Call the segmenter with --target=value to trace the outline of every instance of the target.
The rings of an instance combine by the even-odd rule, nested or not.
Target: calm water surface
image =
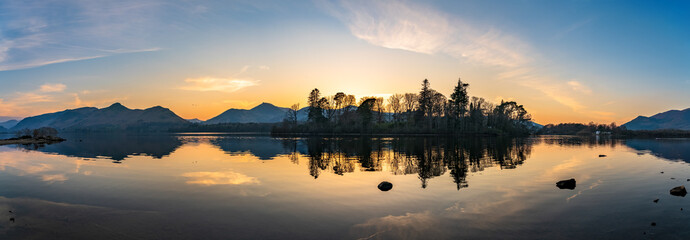
[[[568,239],[596,238],[621,239],[690,239],[690,197],[670,196],[669,189],[681,185],[690,185],[690,139],[644,140],[583,139],[571,137],[546,137],[522,139],[378,138],[273,138],[265,136],[193,134],[142,136],[67,135],[67,142],[45,146],[0,146],[0,238],[93,239],[449,239],[453,238]],[[578,180],[575,190],[557,189],[555,182],[572,178]],[[393,182],[393,190],[381,192],[376,186],[383,181]]]

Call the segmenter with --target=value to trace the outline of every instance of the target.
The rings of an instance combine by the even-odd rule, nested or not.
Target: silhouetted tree
[[[323,111],[323,105],[324,101],[320,96],[320,91],[316,88],[314,89],[313,89],[309,95],[308,100],[309,107],[308,110],[308,120],[311,122],[321,122],[324,120]]]
[[[361,121],[363,129],[367,129],[369,126],[371,122],[373,117],[372,110],[374,110],[376,103],[377,99],[372,97],[368,97],[370,98],[363,98],[360,105],[359,106],[357,111],[361,119]]]
[[[288,109],[287,113],[286,118],[288,122],[294,125],[297,125],[298,119],[299,103],[295,104],[294,104]]]
[[[458,79],[458,82],[454,89],[454,90],[450,97],[449,105],[449,116],[455,126],[456,120],[460,119],[464,117],[467,110],[467,106],[469,102],[469,98],[467,94],[467,89],[469,84],[461,82],[461,79]]]
[[[523,106],[518,104],[514,101],[507,102],[503,101],[497,106],[481,98],[474,97],[470,98],[467,92],[469,85],[459,79],[449,100],[441,93],[431,88],[429,80],[424,78],[419,94],[410,93],[391,95],[386,101],[380,97],[362,97],[359,103],[359,107],[355,107],[356,101],[355,96],[339,92],[332,96],[322,97],[318,89],[313,89],[308,98],[308,122],[301,125],[296,124],[296,116],[295,111],[289,111],[282,127],[277,125],[274,129],[276,133],[304,132],[319,133],[343,133],[347,132],[374,133],[393,132],[400,133],[471,133],[501,135],[524,135],[534,131],[530,115]],[[598,131],[602,131],[606,129],[614,129],[615,125],[592,125],[586,127]],[[393,114],[390,119],[388,114]]]
[[[403,109],[403,95],[399,94],[392,94],[388,99],[388,109],[393,115],[393,121],[395,122],[399,122],[401,117],[401,113]]]
[[[419,94],[418,103],[418,111],[417,115],[419,120],[429,120],[426,118],[430,117],[432,109],[432,98],[434,94],[431,89],[430,86],[428,79],[424,79],[423,83],[422,84],[422,88]]]

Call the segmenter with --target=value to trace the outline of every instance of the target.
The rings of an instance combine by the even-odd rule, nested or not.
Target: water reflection
[[[631,148],[640,151],[640,153],[649,153],[658,157],[670,160],[678,160],[690,163],[690,139],[632,139],[626,141],[626,145]]]
[[[679,139],[671,140],[637,139],[623,140],[608,138],[592,138],[553,136],[538,138],[457,138],[435,137],[375,138],[366,137],[328,138],[274,138],[266,136],[250,136],[230,135],[222,136],[154,135],[118,135],[86,134],[66,136],[69,140],[61,143],[49,145],[18,145],[23,149],[83,158],[103,158],[112,159],[114,163],[119,163],[131,156],[144,155],[159,159],[169,155],[177,149],[186,144],[204,142],[217,147],[230,156],[250,154],[261,160],[270,160],[280,156],[287,156],[294,164],[303,164],[307,166],[309,175],[316,179],[325,172],[341,175],[358,171],[371,172],[389,172],[394,175],[417,175],[421,188],[427,188],[430,179],[449,173],[458,190],[469,186],[466,178],[469,173],[480,172],[487,168],[498,166],[502,169],[513,169],[521,165],[529,157],[533,145],[541,143],[566,147],[578,147],[611,146],[625,145],[642,153],[649,153],[666,159],[690,162],[690,141]],[[192,178],[189,182],[202,185],[250,183],[253,182],[232,173],[211,176],[207,173],[200,172],[185,177]],[[192,179],[202,175],[215,181],[197,181]],[[46,181],[60,181],[60,176],[51,176]],[[300,163],[300,158],[307,160]]]
[[[684,152],[676,151],[688,141],[591,139],[568,137],[548,137],[521,139],[493,138],[447,138],[427,137],[393,138],[274,138],[266,136],[198,136],[165,135],[161,136],[96,137],[76,136],[68,142],[41,147],[0,146],[0,221],[0,239],[52,238],[55,234],[65,239],[110,239],[135,238],[190,239],[226,239],[230,236],[245,239],[391,239],[512,238],[535,239],[590,238],[633,239],[648,235],[657,238],[680,238],[688,235],[687,199],[669,195],[668,189],[687,183],[690,169],[684,162],[666,161],[656,156],[688,160]],[[572,191],[558,189],[554,185],[557,180],[577,178],[577,188]],[[383,192],[376,187],[383,181],[388,181],[395,185],[391,191]],[[114,159],[121,164],[113,164],[100,158]],[[650,227],[652,221],[659,225]]]
[[[149,156],[159,159],[168,155],[183,144],[180,138],[172,135],[136,135],[114,134],[80,134],[78,135],[68,135],[62,136],[68,140],[60,143],[47,145],[16,145],[19,147],[28,150],[33,150],[73,157],[86,158],[101,158],[112,159],[116,164],[130,156],[141,155]]]
[[[297,161],[299,153],[308,157],[308,166],[310,175],[317,179],[324,172],[330,172],[339,175],[353,172],[357,170],[366,171],[387,171],[395,175],[417,174],[422,188],[426,188],[429,179],[440,176],[448,172],[459,189],[469,186],[466,180],[468,172],[477,172],[489,167],[498,166],[502,169],[512,169],[522,164],[529,156],[533,141],[526,139],[494,138],[450,138],[428,137],[414,137],[410,138],[325,138],[283,139],[283,145],[293,161]],[[306,152],[299,151],[305,148],[301,147],[306,145]]]

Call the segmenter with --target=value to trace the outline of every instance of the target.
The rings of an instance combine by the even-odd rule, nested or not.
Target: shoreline
[[[49,139],[41,138],[37,139],[31,138],[22,138],[18,139],[0,139],[0,146],[4,145],[23,144],[21,145],[30,144],[49,144],[62,142],[67,140],[61,138],[55,139]]]

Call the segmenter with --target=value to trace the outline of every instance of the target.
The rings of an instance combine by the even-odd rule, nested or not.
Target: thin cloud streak
[[[66,86],[67,85],[61,84],[51,84],[45,83],[47,84],[41,85],[39,91],[44,92],[61,92],[65,90]]]
[[[199,78],[191,78],[185,79],[185,82],[189,84],[178,88],[183,90],[198,91],[208,91],[231,92],[235,92],[245,88],[258,85],[259,81],[255,80],[237,79],[231,79],[211,77],[203,77]]]
[[[86,60],[127,53],[158,51],[159,47],[152,47],[153,29],[160,29],[161,24],[159,19],[164,2],[155,0],[144,3],[132,0],[114,1],[87,1],[69,0],[57,2],[46,0],[41,0],[29,3],[22,1],[14,1],[10,0],[0,5],[0,12],[8,13],[9,19],[0,31],[0,58],[0,71],[18,70],[60,63]],[[56,10],[65,14],[55,15]]]

